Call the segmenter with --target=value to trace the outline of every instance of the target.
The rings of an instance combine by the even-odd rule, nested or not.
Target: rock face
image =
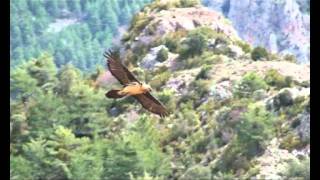
[[[134,46],[137,44],[142,44],[146,45],[153,41],[156,38],[170,32],[174,32],[178,30],[191,30],[201,26],[208,26],[217,31],[222,32],[231,38],[238,38],[237,33],[233,27],[223,16],[223,15],[218,12],[210,10],[204,7],[191,7],[189,8],[175,8],[168,10],[163,10],[158,13],[151,13],[150,15],[152,18],[148,25],[135,39],[136,40],[133,45]],[[152,27],[156,27],[151,34],[149,30],[153,28]]]
[[[231,20],[240,37],[255,46],[263,46],[275,52],[296,54],[298,62],[305,63],[310,61],[310,16],[308,12],[305,12],[306,7],[309,7],[310,0],[277,0],[273,1],[249,0],[203,0],[203,3],[207,6],[215,10],[222,12],[227,18]]]
[[[295,99],[298,97],[307,97],[310,93],[310,88],[299,88],[301,89],[295,88],[283,88],[277,94],[270,98],[266,100],[266,108],[272,111],[277,111],[282,107],[289,106],[293,104]]]
[[[176,94],[177,95],[187,94],[188,92],[187,88],[190,84],[195,78],[198,73],[199,73],[201,69],[200,68],[196,68],[196,69],[181,71],[178,73],[176,77],[173,77],[168,80],[165,86],[165,88],[172,89]]]
[[[229,99],[232,98],[233,94],[232,93],[232,85],[230,81],[223,81],[213,86],[210,95],[212,95],[214,99],[214,100],[219,101],[224,101]]]
[[[267,179],[280,180],[284,178],[280,175],[286,168],[287,162],[290,160],[297,160],[297,158],[291,153],[287,151],[289,150],[280,149],[278,148],[279,144],[277,140],[278,139],[273,139],[263,155],[256,159],[260,167],[259,168],[260,170],[258,174],[253,178],[251,179]]]
[[[302,140],[302,141],[306,141],[310,139],[310,113],[306,112],[304,112],[300,114],[297,118],[300,122],[300,124],[296,129],[296,131]]]
[[[166,46],[162,45],[155,47],[150,49],[150,52],[143,58],[139,64],[139,66],[140,66],[144,68],[149,70],[153,70],[158,67],[163,66],[169,67],[169,68],[173,67],[176,57],[177,59],[177,54],[174,54],[169,52],[168,57],[168,59],[163,62],[161,62],[157,61],[157,56],[159,51],[163,48],[167,50],[169,49]]]
[[[260,89],[253,92],[251,98],[257,106],[268,106],[267,110],[278,119],[280,110],[293,110],[295,104],[303,99],[304,104],[310,93],[310,87],[303,85],[310,81],[310,64],[301,64],[285,61],[280,57],[274,61],[253,61],[249,54],[234,40],[238,40],[237,34],[230,23],[220,14],[202,7],[193,7],[191,8],[173,8],[155,11],[145,9],[142,15],[151,17],[138,32],[134,31],[126,43],[126,48],[133,52],[140,48],[145,48],[136,65],[143,71],[151,74],[150,81],[157,76],[159,66],[166,66],[165,70],[159,69],[161,73],[168,70],[170,73],[161,83],[160,91],[164,89],[172,90],[171,97],[182,105],[186,101],[191,104],[197,113],[187,113],[181,111],[184,119],[198,117],[201,123],[195,128],[181,122],[181,127],[173,123],[168,124],[168,128],[179,131],[177,127],[181,128],[181,136],[177,137],[170,143],[175,148],[175,157],[180,158],[181,149],[186,147],[188,142],[184,140],[184,133],[192,128],[192,135],[196,135],[198,126],[206,138],[220,138],[217,143],[209,144],[205,141],[198,144],[203,154],[206,153],[205,157],[198,156],[201,161],[201,165],[179,168],[183,173],[179,178],[188,179],[190,174],[204,174],[207,170],[202,165],[209,166],[214,169],[220,169],[220,162],[226,161],[226,157],[233,157],[232,153],[232,143],[237,134],[235,127],[243,118],[243,114],[248,111],[247,106],[253,102],[238,101],[238,97],[233,95],[236,83],[248,72],[254,72],[263,78],[270,69],[275,70],[284,76],[290,76],[296,83],[290,88],[284,88],[280,90],[272,85],[267,89]],[[308,145],[303,144],[303,149],[299,148],[293,150],[280,149],[279,143],[283,134],[275,136],[275,140],[266,142],[266,150],[262,155],[258,154],[251,160],[259,170],[251,179],[284,179],[283,173],[287,168],[287,160],[297,160],[301,156],[309,156],[309,142],[310,115],[307,107],[303,106],[294,116],[281,123],[281,128],[290,123],[296,125],[290,129]],[[258,27],[247,30],[252,33],[258,31],[259,35],[255,41],[257,43],[266,41],[268,47],[274,51],[280,51],[284,49],[279,43],[279,35],[284,35],[276,28],[279,24],[273,24],[270,29],[267,23],[284,23],[282,22],[275,22],[265,16],[272,11],[268,1],[261,2],[257,0],[255,2],[239,0],[239,2],[231,0],[212,0],[216,5],[221,7],[232,15],[231,5],[243,14],[242,19],[236,16],[234,11],[233,16],[246,32],[245,21],[253,27],[256,22]],[[183,30],[189,31],[204,26],[209,26],[214,30],[229,36],[225,42],[220,42],[218,37],[211,37],[205,40],[207,48],[201,56],[190,57],[185,59],[179,58],[179,51],[168,52],[168,56],[160,56],[161,63],[157,57],[161,49],[169,51],[163,42],[158,40],[168,33]],[[231,160],[238,162],[233,165],[240,167],[235,174],[240,176],[244,175],[247,159],[240,157]],[[189,94],[197,93],[202,87],[205,91],[198,100],[192,100]],[[204,68],[202,63],[209,65],[205,72],[205,78],[197,78]],[[281,5],[274,5],[273,10],[277,13],[277,8],[281,13]],[[244,18],[255,10],[256,17]],[[182,42],[189,36],[182,36],[176,40]],[[260,16],[267,24],[260,24],[260,19],[256,16]],[[171,167],[178,169],[174,160]],[[225,2],[229,2],[231,7],[227,8]],[[274,21],[282,21],[276,16]],[[213,64],[206,64],[206,61],[212,61]],[[208,146],[217,147],[212,150]],[[262,10],[265,5],[266,13]],[[135,116],[129,112],[128,116]],[[253,19],[259,20],[259,22],[253,21]],[[297,98],[302,96],[306,98]],[[136,119],[131,117],[132,121]]]

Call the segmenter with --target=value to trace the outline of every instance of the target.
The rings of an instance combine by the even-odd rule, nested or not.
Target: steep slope
[[[202,7],[194,0],[157,0],[146,7],[134,17],[128,32],[124,34],[120,48],[123,61],[138,79],[151,85],[154,90],[152,94],[165,104],[171,114],[165,118],[161,118],[143,109],[139,103],[132,98],[114,100],[103,97],[105,92],[120,85],[106,69],[100,67],[92,74],[81,73],[78,69],[69,64],[59,69],[55,66],[53,57],[48,54],[18,67],[10,76],[12,98],[10,104],[10,175],[11,179],[158,179],[270,179],[309,178],[310,124],[310,95],[309,66],[296,64],[290,58],[271,53],[262,48],[253,48],[247,43],[240,40],[229,22],[219,14]]]
[[[207,6],[224,14],[227,18],[231,20],[235,28],[241,37],[255,46],[263,46],[274,52],[289,53],[296,55],[299,62],[306,63],[310,61],[310,21],[309,8],[310,0],[303,0],[265,1],[232,0],[203,0],[203,3]]]
[[[247,44],[239,39],[237,34],[229,22],[218,13],[199,6],[182,8],[177,5],[170,7],[162,8],[146,7],[136,17],[136,22],[140,22],[144,19],[149,19],[142,25],[133,23],[129,32],[131,37],[125,36],[123,40],[125,47],[123,51],[127,59],[125,63],[137,70],[139,76],[160,91],[159,96],[165,91],[172,92],[170,100],[165,101],[174,112],[168,121],[178,128],[174,119],[179,117],[178,113],[183,110],[184,103],[191,103],[195,113],[200,121],[197,125],[189,126],[191,133],[186,136],[170,142],[169,146],[175,149],[183,148],[181,153],[176,154],[172,162],[177,171],[174,176],[182,178],[209,177],[206,171],[207,167],[217,174],[210,177],[221,178],[232,174],[237,177],[266,178],[277,178],[292,177],[287,172],[291,161],[299,162],[309,157],[309,136],[307,131],[302,135],[299,130],[303,127],[308,129],[308,112],[307,108],[309,92],[310,69],[309,65],[301,65],[286,61],[282,56],[269,53],[267,60],[256,60],[251,59],[253,51]],[[195,162],[190,165],[183,165],[180,170],[176,165],[186,155],[180,155],[194,150],[188,149],[192,146],[189,139],[200,134],[198,140],[204,150],[199,150],[199,161],[195,160],[196,153],[192,155]],[[247,128],[248,136],[253,138],[258,148],[252,149],[253,153],[240,148],[252,148],[250,144],[244,146],[236,144],[242,141],[242,130],[238,127]],[[243,126],[237,123],[244,123],[252,117],[252,124],[258,123],[261,129],[256,132],[248,126]],[[271,136],[262,134],[267,131],[268,121],[274,121],[276,134]],[[250,111],[252,107],[266,109],[266,119],[262,119],[263,115],[255,115]],[[219,137],[219,143],[212,147],[211,140],[215,136]],[[168,54],[165,59],[159,59],[158,55],[164,52]],[[265,38],[262,34],[255,40],[263,42]],[[263,139],[255,141],[253,137],[255,133]],[[203,48],[193,54],[195,46]],[[280,164],[283,168],[277,171],[273,170]],[[160,7],[166,1],[156,1]],[[287,154],[279,159],[277,153]],[[238,2],[238,6],[245,7],[247,6]],[[178,104],[172,107],[171,101]],[[265,30],[273,29],[265,26]],[[254,121],[260,118],[259,123]],[[301,155],[300,151],[306,152]],[[279,19],[284,15],[279,15]],[[237,10],[233,9],[230,13]],[[266,124],[262,125],[264,120]]]

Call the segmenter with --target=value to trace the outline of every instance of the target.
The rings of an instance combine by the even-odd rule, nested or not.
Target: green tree
[[[264,58],[268,60],[269,59],[269,55],[266,49],[262,47],[258,47],[260,46],[256,47],[255,47],[251,53],[251,58],[254,60],[260,60]]]
[[[33,61],[32,65],[28,67],[28,72],[30,75],[32,77],[38,81],[38,85],[41,86],[47,83],[53,82],[55,80],[55,76],[57,72],[56,66],[54,63],[53,57],[47,53],[43,53],[39,58],[34,61]]]
[[[202,54],[203,51],[206,46],[206,36],[203,32],[199,31],[195,30],[197,31],[193,31],[188,34],[187,38],[184,43],[184,47],[183,45],[182,48],[180,52],[181,54],[184,58],[193,57],[196,55],[198,55]]]
[[[59,12],[58,5],[58,1],[46,1],[45,3],[45,7],[47,11],[51,16],[56,17],[58,16]]]
[[[274,122],[274,118],[272,114],[265,110],[265,108],[260,106],[254,105],[249,105],[248,110],[243,116],[241,122],[237,124],[236,128],[238,132],[237,135],[237,142],[239,146],[241,146],[249,157],[256,155],[262,151],[265,148],[266,142],[275,136]]]

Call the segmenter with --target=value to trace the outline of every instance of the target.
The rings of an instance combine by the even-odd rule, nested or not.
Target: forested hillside
[[[69,62],[82,70],[92,70],[98,64],[103,64],[102,54],[103,50],[111,46],[112,40],[116,38],[119,34],[119,28],[128,24],[133,14],[151,0],[97,0],[93,1],[83,0],[51,0],[47,1],[43,0],[12,0],[10,3],[10,51],[11,67],[37,57],[43,52],[47,52],[53,55],[55,64],[59,67]]]
[[[103,67],[94,68],[90,73],[72,62],[59,64],[55,53],[39,49],[39,56],[17,64],[10,73],[10,180],[163,180],[167,179],[196,180],[275,179],[310,179],[310,65],[297,64],[294,57],[274,54],[261,47],[253,47],[239,38],[230,21],[217,12],[203,7],[198,0],[156,0],[147,5],[133,17],[126,32],[121,37],[120,49],[122,62],[140,81],[145,82],[153,88],[152,94],[164,104],[171,113],[168,117],[162,118],[147,111],[132,97],[114,100],[104,97],[107,91],[121,87],[120,83]],[[95,24],[84,20],[81,24],[71,25],[57,33],[50,32],[53,42],[66,42],[51,48],[54,52],[67,51],[69,42],[78,43],[60,36],[66,32],[78,32],[76,27],[80,28],[85,25],[90,33],[76,40],[85,41],[91,46],[104,31],[98,31],[95,37],[91,31]],[[81,2],[89,2],[80,0],[81,14],[104,12],[103,1],[90,1],[93,9],[82,10]],[[99,65],[104,66],[105,62],[102,55],[98,50],[86,49],[88,53],[97,53]],[[69,55],[74,56],[80,52],[76,45]],[[34,34],[33,40],[41,41],[41,35]],[[57,27],[48,25],[52,31]],[[59,1],[43,1],[49,3]],[[123,12],[123,6],[118,7]]]

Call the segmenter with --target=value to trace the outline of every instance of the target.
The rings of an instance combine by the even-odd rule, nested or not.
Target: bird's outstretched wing
[[[111,73],[122,85],[126,85],[133,82],[137,82],[140,83],[128,69],[123,65],[122,64],[120,60],[119,51],[115,51],[109,50],[104,53],[104,57],[108,58],[107,59],[107,65]]]
[[[136,95],[132,96],[136,99],[141,103],[144,108],[153,113],[157,114],[161,117],[167,116],[169,114],[165,107],[155,98],[148,92],[148,93]]]

